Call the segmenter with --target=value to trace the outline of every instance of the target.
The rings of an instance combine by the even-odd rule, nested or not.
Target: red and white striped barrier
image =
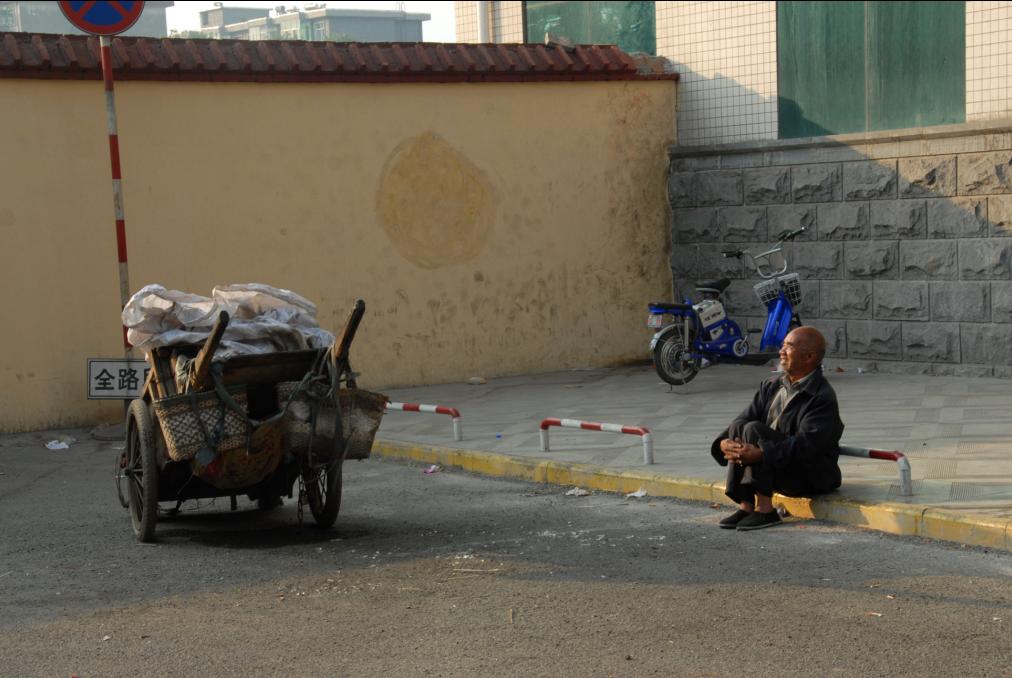
[[[901,496],[913,496],[911,473],[911,468],[909,462],[903,453],[898,451],[886,451],[866,448],[847,446],[840,446],[840,455],[894,461],[898,465]]]
[[[455,441],[462,441],[462,433],[461,416],[459,410],[455,408],[435,405],[411,403],[387,402],[386,407],[387,410],[396,410],[410,412],[432,413],[448,415],[452,417],[453,435]]]
[[[619,433],[641,436],[643,446],[644,464],[654,464],[652,438],[649,428],[639,426],[625,426],[617,424],[590,422],[571,419],[545,418],[540,425],[541,452],[549,452],[549,439],[548,428],[552,426]]]

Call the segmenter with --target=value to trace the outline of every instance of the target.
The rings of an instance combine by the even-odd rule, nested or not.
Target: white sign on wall
[[[141,397],[143,386],[147,378],[150,367],[145,360],[88,358],[88,399],[132,399]]]

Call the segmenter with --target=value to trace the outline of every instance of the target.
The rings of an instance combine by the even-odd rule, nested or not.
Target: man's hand
[[[748,465],[761,461],[762,457],[762,450],[755,445],[730,439],[723,439],[720,444],[720,448],[725,458],[731,463],[735,463],[739,465]]]

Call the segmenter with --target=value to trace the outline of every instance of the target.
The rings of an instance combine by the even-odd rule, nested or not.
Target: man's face
[[[796,378],[801,377],[812,370],[814,358],[814,352],[796,330],[789,333],[785,339],[780,349],[779,354],[782,368],[789,377]]]

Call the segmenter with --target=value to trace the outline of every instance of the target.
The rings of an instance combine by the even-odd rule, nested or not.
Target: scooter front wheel
[[[699,371],[699,364],[698,360],[691,358],[690,353],[692,337],[684,337],[684,329],[680,327],[672,327],[661,335],[657,340],[653,353],[653,359],[655,370],[662,380],[673,385],[684,385],[693,379]]]

